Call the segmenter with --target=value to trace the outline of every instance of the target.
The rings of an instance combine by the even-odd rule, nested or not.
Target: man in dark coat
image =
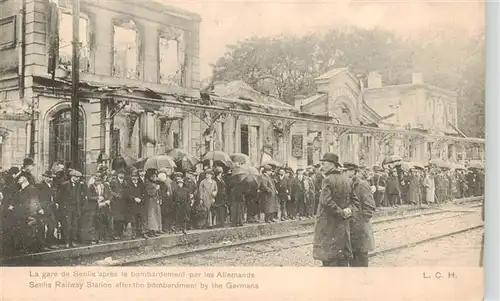
[[[53,180],[55,176],[50,170],[43,173],[43,181],[37,184],[36,187],[38,190],[38,197],[42,208],[44,212],[43,220],[42,220],[40,232],[41,238],[43,242],[44,248],[51,249],[56,243],[56,237],[54,236],[54,232],[57,226],[57,209],[55,200],[56,196],[56,192],[53,184]],[[45,234],[45,227],[47,228],[47,232]]]
[[[265,216],[265,222],[269,223],[277,221],[276,215],[278,211],[279,207],[279,202],[276,188],[274,182],[272,178],[272,167],[267,164],[264,168],[260,190],[259,198],[262,205]]]
[[[307,217],[307,208],[306,210],[307,202],[307,196],[308,192],[306,188],[306,181],[308,181],[307,177],[304,174],[304,170],[300,168],[296,170],[297,176],[293,179],[292,188],[292,194],[294,198],[297,207],[298,215],[300,219]],[[310,186],[309,189],[313,189]]]
[[[19,185],[19,189],[14,197],[15,202],[11,209],[15,218],[15,223],[11,229],[16,232],[15,243],[15,248],[20,251],[29,252],[39,252],[44,244],[39,233],[41,220],[44,213],[38,199],[38,193],[36,188],[29,182],[30,174],[26,172],[22,172],[17,176],[16,180]]]
[[[290,213],[286,211],[286,204],[291,201],[291,194],[289,188],[289,180],[287,176],[286,175],[286,171],[284,168],[280,168],[278,177],[276,179],[276,188],[278,192],[278,195],[280,204],[281,220],[285,220],[289,218],[293,218],[290,214]]]
[[[390,175],[386,183],[386,189],[385,193],[386,203],[389,206],[396,207],[396,205],[400,203],[401,197],[400,183],[397,171],[394,167],[390,172]]]
[[[127,218],[127,196],[125,195],[127,186],[125,180],[125,173],[122,169],[116,172],[116,178],[110,181],[110,185],[112,197],[111,204],[111,210],[113,221],[113,225],[114,239],[117,240],[124,237],[126,227],[128,222],[126,218]]]
[[[80,226],[80,220],[82,211],[82,207],[85,195],[84,183],[80,182],[82,175],[78,170],[72,170],[68,173],[70,180],[65,182],[61,185],[58,198],[60,203],[59,206],[65,217],[65,223],[64,227],[65,231],[66,248],[75,247],[75,243],[78,239],[78,235]]]
[[[317,260],[321,260],[324,267],[347,267],[352,257],[352,251],[350,235],[349,219],[352,215],[352,211],[349,207],[349,203],[352,193],[351,180],[341,174],[338,169],[340,166],[338,155],[331,153],[325,153],[322,159],[322,171],[326,174],[320,196],[319,208],[318,215],[315,227],[313,242],[313,258]]]
[[[16,201],[15,197],[19,189],[19,185],[16,180],[16,178],[19,173],[19,168],[15,167],[11,167],[5,175],[2,191],[3,197],[1,201],[2,203],[2,217],[1,215],[2,221],[1,235],[2,245],[2,254],[6,255],[10,255],[14,251],[15,237],[15,233],[12,229],[16,222],[16,219],[13,211]]]
[[[368,267],[368,262],[369,258],[368,254],[374,247],[374,241],[373,228],[371,220],[375,212],[376,206],[369,184],[358,176],[359,167],[355,164],[349,163],[344,163],[344,167],[348,170],[344,173],[347,177],[351,178],[352,182],[353,195],[351,199],[352,218],[350,220],[350,231],[353,256],[349,266],[356,267]]]
[[[227,191],[226,184],[222,176],[223,172],[222,167],[218,166],[215,169],[215,181],[217,185],[217,195],[215,198],[215,203],[213,207],[215,208],[215,217],[216,227],[224,227],[225,225],[227,209],[226,207],[227,197]],[[250,215],[248,218],[250,222],[252,217]]]
[[[131,225],[134,232],[134,237],[146,237],[146,231],[144,225],[144,220],[145,214],[143,206],[144,206],[144,183],[139,182],[139,174],[137,170],[131,170],[130,181],[129,180],[127,187],[126,195],[128,199],[128,208],[129,220],[131,221]]]

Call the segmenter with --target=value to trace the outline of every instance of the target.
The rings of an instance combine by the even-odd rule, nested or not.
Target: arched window
[[[49,123],[49,166],[58,161],[65,162],[71,162],[71,109],[64,109],[53,115]],[[83,173],[85,169],[85,159],[86,157],[84,147],[84,130],[85,132],[83,117],[81,111],[80,113],[78,132],[78,144],[80,159],[78,166],[73,167],[82,172]]]

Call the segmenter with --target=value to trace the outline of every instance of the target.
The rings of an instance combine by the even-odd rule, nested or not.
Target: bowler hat
[[[48,170],[44,172],[42,176],[51,178],[55,178],[55,176],[53,172],[49,170]]]
[[[77,170],[73,169],[69,172],[69,176],[81,177],[83,176],[82,173]]]
[[[353,163],[347,162],[346,161],[343,165],[343,167],[347,170],[358,170],[360,167],[357,165]]]
[[[339,159],[338,155],[337,155],[333,153],[325,153],[323,157],[320,161],[322,161],[329,162],[335,164],[337,167],[342,165],[339,163]]]
[[[28,157],[29,158],[25,158],[23,161],[23,165],[25,166],[34,165],[34,161],[33,159]]]

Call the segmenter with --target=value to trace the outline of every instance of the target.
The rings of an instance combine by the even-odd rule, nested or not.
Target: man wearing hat
[[[134,237],[140,237],[147,238],[146,231],[144,226],[145,216],[143,211],[145,198],[144,199],[145,190],[144,183],[141,183],[139,179],[139,173],[137,169],[132,169],[130,175],[130,180],[127,185],[127,191],[126,195],[128,199],[129,219],[131,221],[131,225],[134,232]]]
[[[75,243],[78,239],[78,235],[80,230],[79,227],[82,211],[82,207],[85,195],[85,189],[80,181],[82,174],[78,171],[73,169],[68,173],[70,180],[63,183],[60,189],[60,202],[59,206],[65,218],[64,225],[64,232],[67,248],[76,246]]]
[[[214,209],[216,226],[222,228],[225,226],[225,222],[227,217],[227,188],[226,183],[223,177],[223,168],[220,166],[215,166],[214,173],[215,177],[214,179],[217,185],[217,194],[215,198]],[[248,217],[249,219],[252,217]]]
[[[315,227],[313,242],[313,258],[317,260],[321,260],[324,267],[347,267],[352,257],[352,250],[350,238],[349,218],[353,215],[349,205],[352,193],[351,181],[339,171],[340,165],[338,155],[331,153],[325,153],[322,159],[322,169],[325,174],[320,198],[317,221]]]
[[[374,241],[373,228],[371,220],[375,212],[375,202],[369,184],[358,175],[360,167],[352,163],[344,163],[345,173],[352,181],[353,196],[351,199],[352,218],[350,220],[350,231],[353,256],[349,266],[356,267],[368,267],[368,252],[374,249]]]
[[[286,208],[286,206],[291,200],[291,187],[290,179],[286,175],[286,169],[282,167],[279,170],[279,174],[276,180],[276,188],[278,192],[278,195],[280,203],[281,219],[282,221],[292,217]]]
[[[21,169],[25,174],[30,184],[35,185],[35,180],[33,174],[34,169],[35,167],[34,160],[31,158],[25,158],[23,161],[23,165]]]
[[[127,218],[127,198],[125,194],[126,191],[125,172],[124,170],[116,170],[116,178],[110,181],[110,186],[112,198],[111,201],[111,210],[113,221],[113,225],[114,239],[116,240],[120,239],[124,237],[126,227],[128,223]]]
[[[17,231],[16,249],[38,252],[43,246],[43,242],[39,233],[41,227],[39,226],[44,214],[44,212],[39,202],[37,189],[29,182],[30,173],[22,171],[17,177],[17,182],[20,188],[15,197],[17,201],[13,207],[13,212],[17,222],[13,228],[16,233]]]
[[[41,206],[44,212],[44,216],[41,225],[40,223],[41,229],[40,234],[45,249],[51,249],[56,243],[56,237],[54,236],[54,232],[57,226],[57,208],[55,199],[56,195],[55,190],[53,183],[55,176],[50,170],[46,170],[42,176],[43,178],[42,182],[38,183],[36,187],[38,191],[38,195]],[[45,228],[47,228],[47,232],[45,234]]]
[[[279,207],[278,192],[275,186],[274,181],[271,177],[272,172],[272,168],[270,165],[266,165],[263,172],[262,181],[260,188],[260,199],[263,209],[265,216],[265,222],[269,223],[277,221],[277,214]]]

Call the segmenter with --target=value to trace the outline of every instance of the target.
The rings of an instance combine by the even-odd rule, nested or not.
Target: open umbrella
[[[229,179],[229,183],[230,187],[234,187],[238,189],[241,193],[252,193],[256,192],[259,188],[262,178],[259,172],[256,168],[248,166],[239,166],[234,169]]]
[[[250,157],[248,155],[241,153],[234,153],[230,155],[231,160],[235,163],[243,164],[247,164],[250,165],[251,161]]]
[[[397,155],[392,155],[388,156],[383,160],[382,165],[384,165],[392,163],[399,162],[403,160],[401,156]]]
[[[282,164],[275,160],[267,160],[262,163],[262,166],[269,165],[273,166],[274,167],[281,167],[282,165]]]
[[[411,164],[413,168],[418,169],[424,170],[425,168],[423,164],[419,162],[410,162],[410,164]]]
[[[406,171],[408,171],[413,168],[413,164],[412,166],[411,162],[401,162],[400,167],[402,169]]]
[[[233,162],[230,157],[229,155],[222,151],[208,151],[202,158],[203,161],[213,161],[215,165],[215,162],[220,163],[227,168],[232,168],[233,166]]]
[[[230,156],[224,152],[222,151],[208,151],[202,158],[202,160],[208,160],[226,162],[232,162]]]
[[[119,156],[113,159],[111,166],[113,171],[114,170],[126,169],[129,167],[134,165],[137,161],[137,160],[129,156],[125,156],[127,155],[123,156]]]
[[[199,164],[200,161],[195,157],[183,150],[182,149],[174,148],[175,149],[168,150],[165,154],[171,157],[179,168],[181,168],[183,171],[195,169],[196,165]]]
[[[171,157],[166,155],[159,155],[157,156],[153,156],[139,161],[134,164],[135,167],[138,168],[145,170],[152,168],[155,169],[166,168],[170,168],[175,169],[177,165]]]

